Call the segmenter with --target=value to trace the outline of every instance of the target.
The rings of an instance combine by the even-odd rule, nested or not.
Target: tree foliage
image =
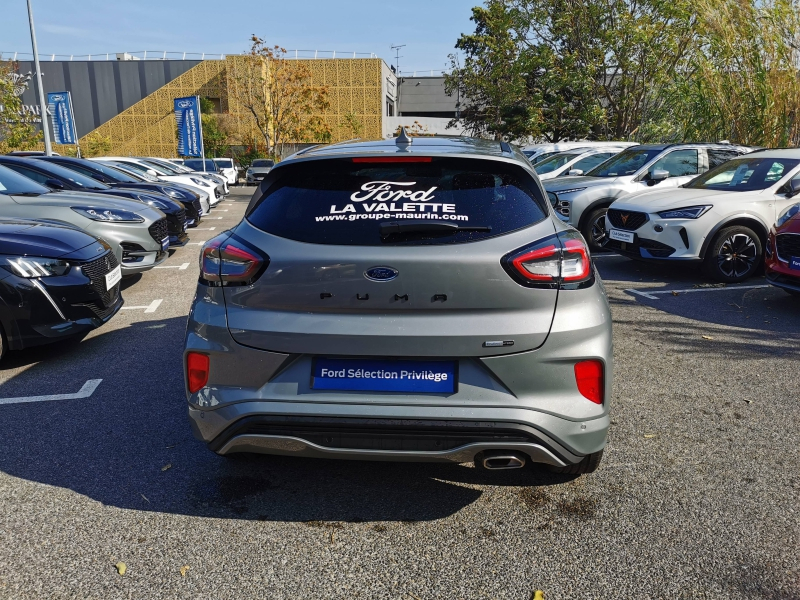
[[[331,140],[331,130],[321,115],[329,108],[328,87],[313,85],[310,67],[304,62],[286,58],[286,51],[278,46],[269,47],[264,40],[252,35],[250,52],[231,68],[228,73],[229,88],[236,102],[250,116],[255,127],[263,138],[268,154],[282,156],[285,143],[323,142]]]
[[[0,155],[13,150],[22,150],[34,148],[41,138],[41,132],[37,130],[30,116],[24,113],[22,104],[21,93],[16,81],[17,64],[10,62],[0,63]]]
[[[230,147],[228,143],[228,134],[222,123],[224,116],[215,114],[215,108],[213,102],[207,98],[201,97],[200,104],[202,125],[203,145],[205,154],[209,157],[221,157],[226,155],[229,151]]]

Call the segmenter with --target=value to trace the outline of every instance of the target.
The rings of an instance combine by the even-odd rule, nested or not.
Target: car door
[[[800,196],[790,196],[790,186],[793,181],[800,181],[800,169],[795,174],[786,181],[787,182],[775,191],[773,206],[774,209],[771,215],[771,219],[768,225],[773,225],[781,214],[790,206],[800,202]]]
[[[705,171],[703,163],[707,161],[705,155],[696,148],[692,149],[676,149],[662,156],[646,167],[635,179],[635,191],[650,189],[654,186],[658,186],[658,189],[678,187],[688,182],[699,174],[701,170]],[[669,176],[663,180],[654,182],[650,178],[650,174],[656,170],[663,170],[669,172]]]

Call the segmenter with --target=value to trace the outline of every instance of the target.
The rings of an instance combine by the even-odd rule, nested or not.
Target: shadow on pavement
[[[218,457],[192,437],[186,414],[181,362],[185,318],[141,322],[75,343],[49,347],[38,363],[0,385],[0,398],[75,393],[90,379],[103,379],[90,398],[0,405],[0,470],[15,477],[72,490],[109,506],[205,517],[294,521],[427,521],[447,517],[477,500],[483,493],[472,484],[523,486],[555,485],[572,479],[534,470],[488,473],[469,467],[451,464],[330,461],[285,457],[251,456],[235,459]]]

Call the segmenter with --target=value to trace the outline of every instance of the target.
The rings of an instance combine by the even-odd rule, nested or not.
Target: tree
[[[101,135],[97,133],[93,133],[88,135],[82,149],[82,155],[85,157],[107,156],[111,151],[112,147],[112,143],[110,137]]]
[[[698,0],[698,35],[692,47],[691,66],[671,90],[669,113],[661,118],[673,121],[680,136],[686,139],[720,140],[727,139],[735,143],[776,147],[797,146],[800,142],[800,81],[797,76],[800,63],[800,4],[795,0]]]
[[[227,132],[225,132],[220,122],[220,116],[214,113],[214,105],[212,101],[207,98],[201,97],[200,101],[203,141],[203,145],[206,156],[213,157],[220,157],[226,155],[231,147],[227,144],[228,137]]]
[[[688,0],[487,0],[485,7],[472,9],[477,32],[460,38],[456,46],[465,53],[464,67],[459,68],[455,59],[453,72],[447,80],[447,87],[469,97],[464,116],[470,129],[520,137],[521,133],[553,140],[586,136],[617,139],[624,139],[635,133],[652,109],[650,105],[686,66],[696,18]]]
[[[264,140],[268,154],[281,156],[286,143],[311,141],[318,142],[330,140],[331,129],[321,116],[329,107],[327,87],[313,84],[309,66],[303,62],[286,58],[286,51],[278,46],[269,47],[263,39],[253,35],[251,39],[252,44],[250,52],[230,67],[227,75],[231,94],[243,111],[250,116],[255,127]]]
[[[21,96],[22,91],[18,83],[17,67],[16,63],[0,63],[0,155],[13,150],[23,150],[33,148],[39,141],[41,137],[41,132],[37,130],[30,117],[24,113]]]

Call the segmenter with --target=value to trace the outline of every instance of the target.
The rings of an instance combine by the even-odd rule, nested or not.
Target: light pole
[[[31,0],[27,0],[27,4],[33,53],[38,89],[38,97],[41,113],[42,129],[44,138],[45,152],[47,156],[52,156],[52,151],[48,122],[47,117],[47,107],[42,83],[42,79],[35,33],[33,16],[31,4]]]

